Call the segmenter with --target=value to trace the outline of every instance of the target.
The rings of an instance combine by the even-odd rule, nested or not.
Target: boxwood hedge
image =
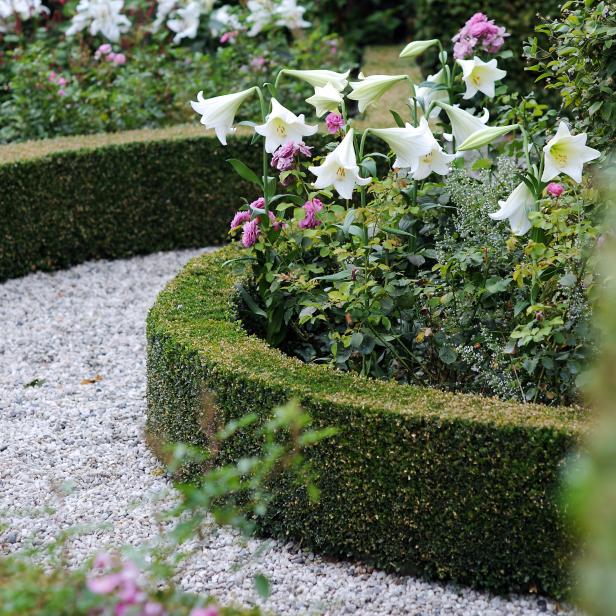
[[[460,582],[499,591],[536,589],[560,598],[569,591],[569,565],[575,550],[575,539],[560,510],[557,496],[561,469],[587,429],[583,411],[526,405],[366,379],[290,358],[244,330],[236,308],[237,287],[246,275],[234,273],[222,263],[238,253],[232,246],[196,259],[162,292],[148,317],[148,433],[151,443],[186,442],[205,447],[219,426],[250,411],[265,418],[275,405],[295,396],[319,426],[338,426],[339,434],[307,451],[307,458],[316,472],[322,498],[311,505],[302,487],[282,476],[273,486],[275,497],[267,515],[258,522],[261,533],[298,542],[335,557],[363,559],[383,569]],[[239,431],[216,452],[221,463],[238,459],[258,446],[251,431]]]
[[[0,147],[0,280],[23,275],[35,270],[53,270],[97,258],[117,258],[156,251],[217,244],[224,241],[230,217],[240,203],[239,196],[252,197],[254,188],[235,177],[225,159],[241,156],[244,161],[258,169],[260,164],[259,148],[247,148],[248,137],[234,138],[225,149],[198,125],[197,130],[187,127],[53,140]]]

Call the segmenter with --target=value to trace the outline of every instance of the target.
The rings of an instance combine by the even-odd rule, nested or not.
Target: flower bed
[[[312,506],[303,489],[281,476],[274,486],[276,495],[266,517],[259,521],[261,533],[294,540],[336,557],[361,558],[385,569],[456,581],[501,591],[537,589],[558,597],[569,592],[568,569],[575,545],[557,506],[558,483],[564,462],[586,430],[583,418],[574,410],[513,403],[367,379],[356,374],[344,374],[325,366],[307,365],[268,346],[264,341],[246,333],[237,317],[236,287],[243,277],[222,266],[225,261],[238,255],[239,249],[230,247],[192,261],[159,297],[148,318],[148,429],[151,442],[185,442],[207,447],[209,435],[226,422],[252,411],[265,419],[274,405],[292,397],[298,398],[318,426],[337,426],[339,434],[307,452],[322,493],[318,504]],[[217,463],[237,459],[255,449],[251,431],[239,429],[218,453]]]

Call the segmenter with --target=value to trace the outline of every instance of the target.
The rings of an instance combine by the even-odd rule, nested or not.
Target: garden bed
[[[587,429],[582,411],[519,404],[368,379],[292,359],[246,332],[237,317],[236,288],[242,276],[221,265],[236,254],[237,249],[228,247],[214,254],[194,259],[159,297],[148,318],[148,434],[151,443],[182,442],[208,447],[208,437],[226,422],[252,411],[265,418],[275,405],[295,396],[320,426],[337,426],[339,434],[307,452],[322,493],[318,504],[311,505],[304,489],[282,476],[276,483],[274,501],[259,525],[263,534],[294,540],[335,557],[363,559],[381,568],[503,591],[539,590],[560,598],[569,592],[568,570],[576,547],[558,506],[559,479],[567,459]],[[239,431],[217,453],[220,464],[253,452],[256,445],[249,431]]]

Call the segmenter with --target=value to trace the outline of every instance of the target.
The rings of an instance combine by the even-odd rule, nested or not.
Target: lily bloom
[[[542,177],[542,182],[549,182],[562,173],[569,176],[577,183],[581,183],[584,164],[600,157],[601,153],[597,150],[586,146],[587,134],[571,135],[569,127],[562,121],[555,136],[544,146],[545,165]]]
[[[497,60],[493,59],[486,63],[476,56],[471,60],[466,60],[458,59],[457,62],[462,68],[463,74],[462,78],[466,85],[466,91],[463,98],[467,100],[471,98],[479,91],[492,99],[495,95],[495,82],[503,79],[507,75],[506,71],[497,68]]]
[[[315,134],[319,127],[315,125],[309,125],[305,123],[305,116],[302,114],[298,116],[283,106],[274,98],[271,98],[272,110],[268,115],[264,124],[255,126],[255,131],[259,134],[265,137],[265,150],[269,153],[273,153],[281,146],[290,143],[294,143],[303,142],[303,137]]]
[[[329,83],[339,92],[343,91],[348,84],[347,79],[351,71],[340,73],[329,70],[303,70],[283,69],[283,74],[300,79],[308,83],[314,87],[324,87]]]
[[[455,155],[446,154],[441,146],[436,139],[432,136],[432,148],[430,152],[418,158],[416,166],[412,171],[412,177],[416,180],[422,180],[428,177],[434,172],[442,176],[448,175],[451,170],[451,164],[456,157]]]
[[[316,115],[320,117],[328,112],[337,112],[343,100],[342,96],[338,90],[329,82],[324,87],[316,86],[315,89],[315,94],[307,99],[306,102],[315,107]]]
[[[484,113],[481,118],[473,115],[465,111],[458,107],[455,107],[441,101],[436,101],[436,104],[446,112],[452,125],[452,132],[457,144],[462,144],[472,135],[478,131],[484,129],[489,118],[489,112],[484,109]],[[447,138],[451,139],[451,135],[443,135]]]
[[[422,118],[419,127],[414,127],[408,122],[404,128],[400,127],[381,129],[370,129],[371,133],[385,141],[396,155],[396,159],[393,165],[394,168],[410,168],[413,172],[418,168],[420,157],[426,156],[431,153],[433,149],[434,139],[426,120]]]
[[[531,229],[532,225],[528,217],[528,213],[532,210],[536,202],[533,194],[526,184],[522,182],[515,189],[506,201],[499,201],[500,210],[494,213],[488,215],[494,220],[500,221],[508,219],[513,233],[517,236],[523,236]]]
[[[194,111],[202,115],[201,122],[206,128],[213,128],[221,144],[227,145],[227,135],[234,132],[233,124],[235,120],[235,116],[240,106],[256,91],[255,87],[237,93],[214,97],[209,99],[204,99],[202,91],[197,94],[197,102],[191,101],[191,105]]]
[[[359,76],[360,81],[349,83],[353,91],[348,96],[349,99],[358,101],[359,109],[360,113],[363,113],[367,107],[373,104],[377,101],[390,89],[399,82],[408,79],[408,75],[373,75],[366,78],[361,73]]]
[[[370,183],[371,178],[360,178],[354,147],[353,136],[354,130],[350,129],[343,140],[334,151],[330,152],[320,166],[312,166],[308,169],[318,178],[313,185],[319,190],[332,185],[341,197],[347,199],[351,198],[355,185],[364,186]]]

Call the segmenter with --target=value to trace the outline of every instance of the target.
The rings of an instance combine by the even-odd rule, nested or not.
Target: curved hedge
[[[97,258],[118,258],[164,250],[219,244],[225,240],[229,219],[240,204],[240,196],[251,197],[255,188],[239,180],[225,160],[239,156],[248,164],[258,169],[261,163],[259,148],[246,148],[250,137],[238,137],[230,140],[226,148],[199,126],[195,128],[184,127],[32,142],[0,147],[0,281],[38,270],[54,270]]]
[[[580,411],[519,404],[365,379],[356,374],[343,374],[325,366],[307,365],[267,346],[265,342],[245,332],[235,310],[236,288],[242,277],[221,266],[238,249],[230,247],[196,259],[161,293],[148,318],[148,436],[153,444],[181,441],[207,447],[209,438],[222,424],[249,411],[266,417],[274,405],[296,396],[318,426],[336,425],[340,430],[337,436],[309,450],[306,456],[316,470],[322,499],[311,506],[303,490],[284,476],[274,484],[275,498],[266,518],[259,521],[261,533],[301,542],[326,554],[367,560],[381,568],[490,588],[499,591],[536,589],[560,598],[569,590],[568,570],[576,544],[556,505],[559,480],[564,462],[587,429]],[[221,462],[232,461],[257,447],[250,430],[235,434],[217,454]]]

